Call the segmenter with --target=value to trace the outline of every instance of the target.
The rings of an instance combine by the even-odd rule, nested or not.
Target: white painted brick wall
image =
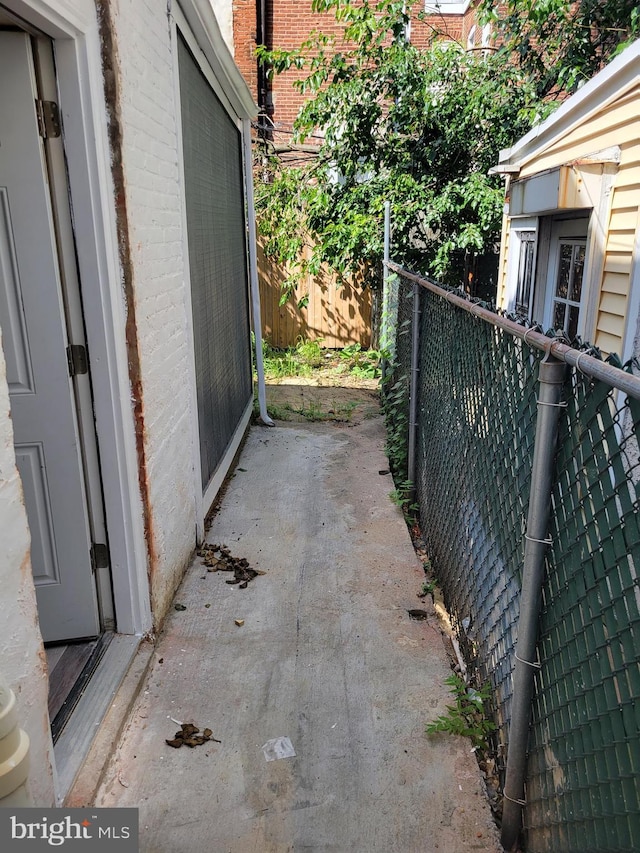
[[[2,624],[2,644],[0,658],[0,677],[16,694],[20,716],[20,726],[29,734],[31,763],[29,781],[29,790],[34,804],[43,807],[55,806],[52,766],[52,747],[47,712],[47,694],[48,686],[44,650],[37,625],[37,614],[34,585],[31,577],[30,542],[21,484],[16,466],[4,355],[0,342],[0,608]]]
[[[166,0],[120,0],[114,10],[119,66],[124,169],[143,390],[145,429],[144,436],[156,563],[151,567],[152,605],[156,622],[163,616],[195,543],[196,513],[190,377],[190,353],[185,298],[185,274],[177,127],[179,119],[175,103],[174,64]]]

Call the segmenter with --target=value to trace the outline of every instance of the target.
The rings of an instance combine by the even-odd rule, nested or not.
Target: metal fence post
[[[380,348],[383,353],[381,368],[382,379],[385,378],[388,366],[388,357],[390,349],[390,340],[391,334],[389,313],[390,309],[389,279],[390,243],[390,231],[391,227],[390,218],[390,202],[385,200],[384,207],[384,243],[383,266],[383,286],[381,320]]]
[[[420,328],[420,285],[414,281],[412,296],[413,300],[412,311],[412,338],[409,408],[407,472],[407,478],[410,484],[410,502],[413,503],[415,496],[416,442],[418,422],[417,413],[418,382],[419,368]]]
[[[548,353],[540,365],[538,407],[525,545],[520,610],[513,682],[513,697],[509,737],[501,839],[505,850],[511,850],[517,842],[522,827],[522,811],[525,804],[524,794],[527,749],[535,670],[540,666],[535,660],[545,552],[549,542],[548,527],[560,412],[565,405],[561,400],[567,365]]]

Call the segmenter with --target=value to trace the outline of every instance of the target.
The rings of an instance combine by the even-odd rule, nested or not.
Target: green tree
[[[481,11],[486,21],[491,21],[497,34],[501,52],[517,62],[522,71],[533,81],[540,98],[559,97],[572,92],[601,69],[609,60],[640,35],[640,9],[637,0],[509,0],[504,4],[495,4],[493,0],[481,0]]]
[[[491,251],[498,239],[503,201],[502,181],[486,173],[498,160],[498,152],[528,130],[539,105],[527,78],[499,52],[467,52],[453,42],[435,40],[429,49],[419,50],[404,37],[411,4],[390,0],[355,2],[348,0],[314,0],[314,11],[332,11],[345,28],[340,39],[315,31],[298,51],[261,50],[261,59],[274,74],[295,67],[301,72],[296,87],[308,97],[294,124],[298,144],[320,134],[322,139],[318,156],[295,166],[272,160],[269,181],[257,184],[259,227],[265,237],[267,253],[293,265],[294,272],[287,285],[292,289],[305,271],[317,272],[324,261],[341,276],[358,271],[370,285],[378,283],[383,247],[383,212],[386,199],[392,204],[393,254],[396,261],[460,285],[466,257]],[[303,261],[300,249],[307,238],[312,246],[311,257]]]

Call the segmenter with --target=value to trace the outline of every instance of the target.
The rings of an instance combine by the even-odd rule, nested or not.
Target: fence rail
[[[406,408],[400,414],[415,430],[413,457],[408,463],[420,509],[421,529],[463,648],[492,687],[498,751],[505,788],[503,842],[509,848],[517,838],[522,814],[526,850],[530,853],[640,851],[640,384],[629,368],[620,369],[468,301],[463,295],[388,263],[397,278],[387,303],[394,356],[387,388]]]

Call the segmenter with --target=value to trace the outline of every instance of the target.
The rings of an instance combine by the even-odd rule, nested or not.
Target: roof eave
[[[577,126],[621,96],[640,81],[640,39],[631,45],[573,95],[568,98],[556,111],[543,122],[536,126],[510,148],[499,152],[499,165],[521,165],[543,151],[554,141],[564,136]]]
[[[210,65],[238,116],[242,119],[256,117],[258,110],[250,91],[223,37],[210,0],[181,0],[180,7]]]

